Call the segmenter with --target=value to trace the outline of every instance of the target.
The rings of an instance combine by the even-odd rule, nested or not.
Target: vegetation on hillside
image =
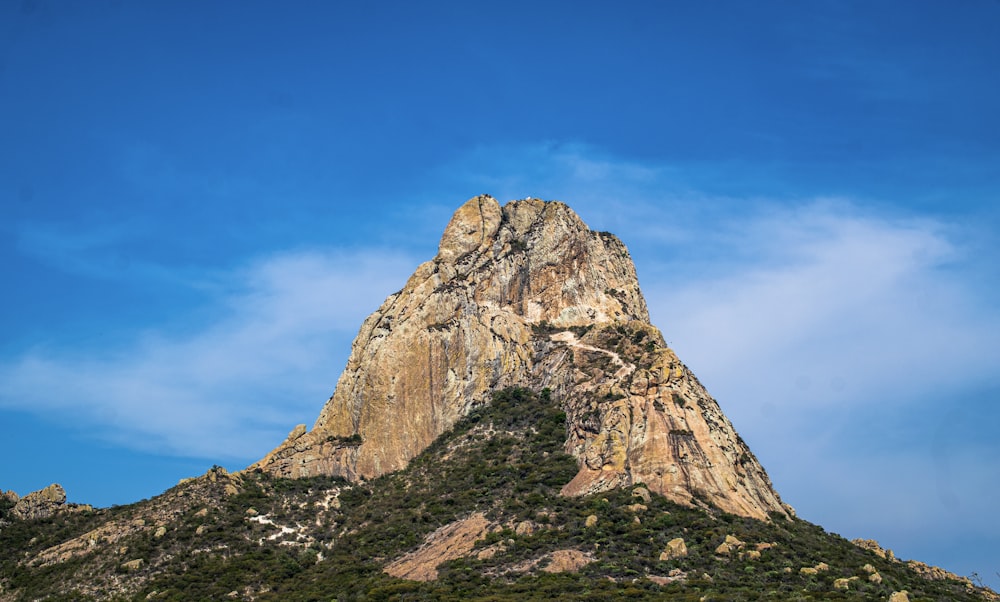
[[[28,521],[3,522],[0,535],[0,600],[200,600],[241,599],[296,601],[328,600],[604,600],[609,598],[693,600],[885,600],[894,591],[909,590],[911,600],[980,600],[962,581],[922,579],[902,563],[884,559],[806,521],[780,518],[767,522],[679,506],[640,486],[575,499],[557,494],[577,471],[576,461],[561,450],[566,437],[565,416],[545,392],[509,389],[496,393],[493,403],[466,417],[403,470],[360,485],[333,478],[277,479],[259,472],[230,477],[217,470],[140,504]],[[494,526],[468,554],[440,565],[437,580],[423,582],[400,580],[383,572],[386,564],[421,546],[429,534],[478,512]],[[123,525],[119,539],[102,534],[92,551],[57,563],[40,563],[43,551],[100,529],[110,521]],[[545,572],[554,552],[571,549],[591,561],[574,572]],[[661,555],[676,538],[683,539],[687,554],[661,560]],[[160,527],[135,523],[158,512],[170,519]]]

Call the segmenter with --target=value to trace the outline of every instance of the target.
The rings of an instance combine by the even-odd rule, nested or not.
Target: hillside
[[[955,578],[926,579],[913,566],[859,546],[798,518],[752,519],[705,507],[680,506],[638,484],[594,495],[565,497],[558,491],[577,471],[575,459],[562,451],[566,430],[565,415],[547,392],[509,389],[496,393],[493,402],[464,418],[400,471],[354,485],[334,476],[283,480],[259,471],[233,475],[216,468],[153,499],[127,506],[67,512],[33,520],[3,520],[0,536],[1,600],[406,600],[535,599],[599,600],[608,598],[696,600],[879,600],[905,590],[910,600],[981,600],[990,594]]]

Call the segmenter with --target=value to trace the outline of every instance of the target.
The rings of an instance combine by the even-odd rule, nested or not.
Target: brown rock
[[[813,567],[804,567],[799,570],[800,574],[811,575],[815,575],[821,572],[829,571],[829,566],[826,562],[821,562]]]
[[[855,539],[850,541],[857,546],[871,551],[881,558],[886,559],[891,561],[895,561],[895,556],[892,550],[882,548],[876,540],[868,539]]]
[[[592,514],[587,516],[585,520],[585,527],[589,528],[597,525],[598,521],[598,517]]]
[[[535,532],[537,526],[531,521],[524,520],[526,521],[522,521],[516,525],[514,530],[516,535],[524,536],[529,535]]]
[[[491,196],[474,197],[457,210],[445,230],[436,257],[418,267],[401,291],[389,297],[362,325],[346,368],[311,431],[296,427],[285,442],[253,466],[279,476],[336,475],[352,480],[371,478],[401,468],[474,407],[490,402],[492,392],[511,385],[550,390],[569,416],[567,451],[577,457],[581,471],[562,490],[568,495],[593,493],[641,482],[650,490],[687,505],[708,503],[731,513],[758,518],[787,513],[765,472],[714,401],[668,347],[650,320],[628,251],[614,235],[592,231],[564,203],[527,199],[501,206]],[[585,334],[570,327],[592,327]]]
[[[909,560],[905,562],[908,567],[924,578],[930,580],[953,580],[965,583],[968,587],[972,587],[973,583],[969,578],[961,576],[936,566],[932,566],[922,562],[914,560]]]
[[[727,555],[735,551],[740,549],[746,544],[732,535],[727,535],[724,541],[716,548],[715,553],[719,555]]]
[[[687,574],[678,568],[674,568],[669,572],[667,577],[652,575],[647,575],[647,577],[650,581],[659,585],[665,585],[676,582],[681,582],[687,580]]]
[[[894,592],[890,595],[888,602],[909,602],[909,598],[907,590],[900,591]]]
[[[678,537],[669,541],[665,550],[659,555],[659,560],[664,561],[687,556],[688,552],[684,539]]]
[[[637,497],[641,498],[643,503],[648,504],[651,502],[651,495],[648,489],[644,487],[636,487],[632,493],[633,497]]]
[[[50,516],[62,508],[66,502],[66,493],[60,484],[53,484],[43,489],[30,493],[19,499],[10,512],[12,517],[22,519],[31,519],[44,518]]]
[[[459,520],[444,526],[427,536],[421,547],[389,563],[384,569],[386,573],[399,578],[420,581],[429,581],[438,578],[437,567],[440,563],[465,556],[472,551],[477,541],[489,533],[490,525],[483,514],[475,513],[464,519]]]
[[[578,550],[567,549],[565,550],[556,550],[547,555],[549,562],[540,569],[544,572],[551,573],[574,572],[594,561],[593,556],[589,553],[582,552]]]

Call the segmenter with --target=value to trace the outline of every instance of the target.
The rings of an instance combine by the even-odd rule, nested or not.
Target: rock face
[[[19,499],[11,510],[11,515],[16,518],[23,519],[29,519],[44,518],[50,516],[59,510],[66,502],[66,492],[60,484],[53,484],[43,489],[30,493]]]
[[[402,290],[392,295],[362,324],[345,371],[311,431],[298,426],[283,443],[252,467],[281,476],[337,475],[357,481],[400,469],[470,410],[489,401],[493,391],[513,385],[548,390],[567,412],[569,427],[566,450],[579,459],[580,472],[562,491],[568,495],[591,493],[643,482],[649,489],[685,504],[708,504],[739,515],[766,518],[769,512],[788,514],[763,469],[710,396],[670,349],[650,319],[627,248],[614,235],[593,231],[564,203],[525,199],[502,206],[490,196],[478,196],[459,207],[446,228],[436,257],[418,267]]]
[[[389,563],[384,569],[386,573],[399,578],[418,581],[429,581],[438,578],[437,566],[444,562],[465,556],[473,549],[476,542],[488,534],[492,526],[482,513],[476,513],[466,518],[444,526],[428,536],[422,546],[398,559]]]
[[[658,558],[662,561],[685,557],[687,556],[688,552],[684,539],[679,537],[669,541],[666,548]]]

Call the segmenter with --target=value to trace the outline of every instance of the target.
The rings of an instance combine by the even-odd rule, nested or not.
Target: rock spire
[[[548,389],[568,414],[567,451],[578,459],[580,471],[562,490],[567,495],[591,493],[642,482],[651,490],[685,504],[710,504],[728,512],[759,518],[790,512],[773,489],[768,476],[712,398],[664,342],[661,332],[651,325],[631,257],[622,241],[609,233],[592,231],[566,204],[529,198],[502,205],[485,194],[469,200],[457,210],[444,231],[436,257],[419,266],[404,286],[363,322],[333,396],[326,402],[312,430],[297,426],[285,442],[251,467],[282,476],[339,475],[351,480],[366,479],[400,469],[472,408],[489,402],[493,391],[509,386]]]

